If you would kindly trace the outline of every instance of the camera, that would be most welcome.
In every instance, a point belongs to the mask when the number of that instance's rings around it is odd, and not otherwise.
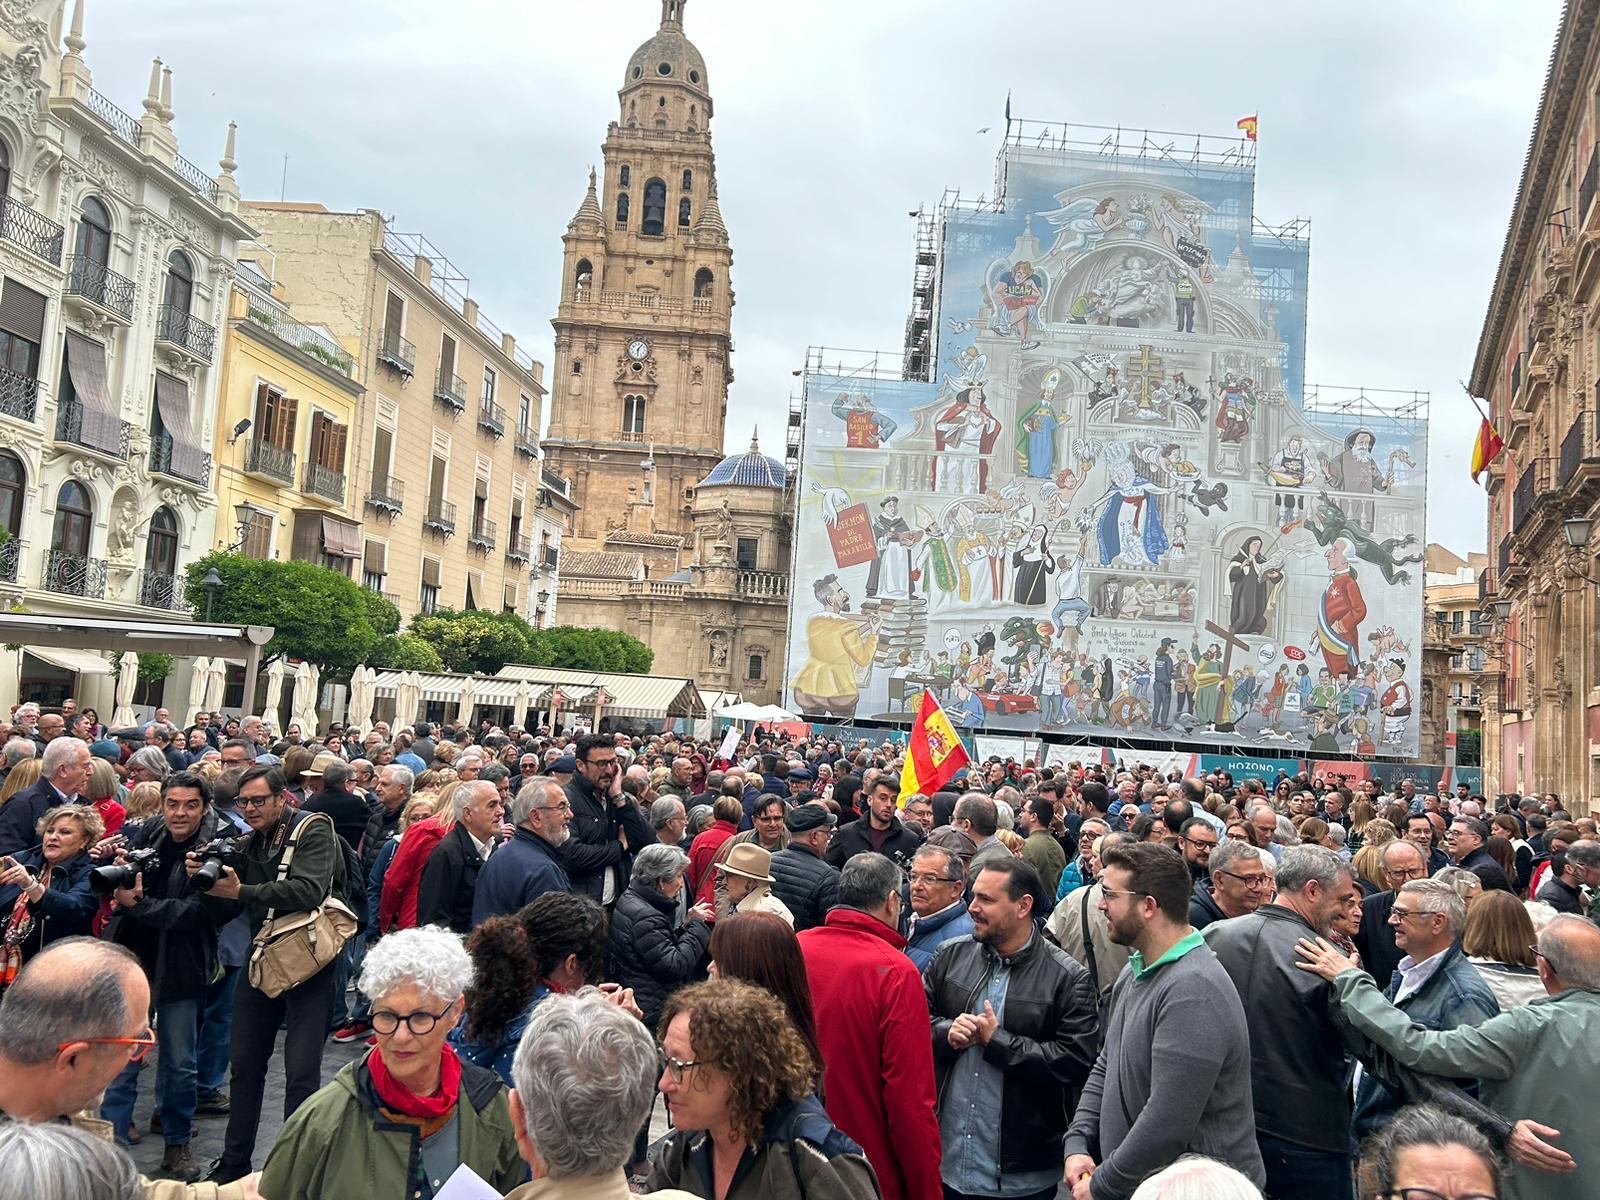
[[[220,879],[224,865],[236,856],[237,848],[235,838],[219,837],[195,848],[190,852],[202,860],[202,865],[190,878],[193,889],[208,893]]]
[[[158,859],[158,851],[154,846],[125,852],[126,861],[93,868],[90,873],[91,888],[97,894],[108,894],[117,889],[132,889],[145,868]]]

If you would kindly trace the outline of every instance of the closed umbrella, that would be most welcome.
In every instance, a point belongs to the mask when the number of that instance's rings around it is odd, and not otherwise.
[[[307,714],[314,704],[312,672],[311,663],[302,660],[296,667],[289,723],[300,726],[302,738],[308,738],[311,734],[308,724],[309,719]]]
[[[132,707],[137,686],[139,662],[139,656],[133,652],[124,652],[121,661],[118,680],[115,692],[115,709],[113,713],[111,728],[122,729],[134,725],[137,719]]]
[[[353,671],[350,688],[350,702],[347,724],[356,726],[363,739],[371,727],[371,713],[375,698],[375,672],[370,666],[360,665]]]
[[[471,675],[464,677],[462,687],[458,720],[464,725],[471,725],[476,701],[475,696],[475,678]]]
[[[524,680],[519,683],[513,699],[512,724],[519,726],[526,730],[527,726],[526,718],[528,711],[532,705],[532,685],[528,680]]]
[[[262,715],[271,728],[274,735],[280,735],[285,727],[281,720],[279,711],[282,695],[285,670],[285,662],[281,656],[272,660],[267,669],[267,687],[265,701]],[[246,697],[247,706],[251,698]]]
[[[396,700],[395,723],[397,727],[409,727],[419,719],[422,702],[422,683],[420,673],[414,670],[403,672],[396,686]]]
[[[206,657],[197,657],[192,663],[188,704],[184,723],[185,727],[194,725],[196,714],[203,708],[209,679],[210,659]]]
[[[206,712],[220,712],[224,703],[226,687],[226,661],[219,656],[210,660],[202,706]]]
[[[308,664],[310,673],[309,701],[302,719],[302,736],[308,739],[313,738],[317,735],[318,713],[318,705],[320,697],[320,668],[314,664]]]

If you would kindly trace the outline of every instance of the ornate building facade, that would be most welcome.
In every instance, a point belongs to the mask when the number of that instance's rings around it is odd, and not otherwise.
[[[637,635],[654,649],[656,673],[691,675],[705,689],[737,691],[762,702],[780,698],[792,498],[785,464],[763,455],[754,440],[748,453],[724,457],[727,390],[731,380],[732,251],[718,203],[710,126],[713,106],[705,60],[684,33],[684,0],[663,0],[660,28],[630,57],[619,94],[619,116],[607,128],[601,173],[591,172],[587,191],[564,236],[563,277],[551,381],[552,415],[544,445],[553,470],[572,481],[576,510],[570,520],[559,589],[564,623],[613,627]]]
[[[1488,623],[1479,598],[1479,578],[1488,566],[1488,555],[1475,553],[1460,556],[1432,542],[1426,546],[1423,631],[1425,640],[1423,696],[1425,710],[1431,703],[1438,711],[1436,728],[1424,720],[1421,762],[1451,764],[1462,767],[1481,767],[1482,675],[1486,657],[1484,643]],[[1437,645],[1437,654],[1426,652]]]
[[[231,126],[216,178],[180,155],[174,125],[172,70],[155,61],[139,117],[125,111],[94,88],[85,52],[85,1],[9,0],[0,6],[0,358],[0,526],[8,536],[0,547],[0,605],[62,615],[150,617],[188,613],[183,566],[211,547],[216,507],[210,449],[219,375],[217,329],[224,323],[238,242],[253,235],[240,210]],[[109,713],[109,665],[94,654],[23,651],[18,669],[0,668],[0,678],[19,681],[21,696],[54,703],[70,694]]]
[[[1600,539],[1590,538],[1600,502],[1600,165],[1600,0],[1574,0],[1565,7],[1473,369],[1470,390],[1485,401],[1507,448],[1488,471],[1488,543],[1494,564],[1479,576],[1481,607],[1492,616],[1483,679],[1484,792],[1489,795],[1552,791],[1582,810],[1600,788]]]

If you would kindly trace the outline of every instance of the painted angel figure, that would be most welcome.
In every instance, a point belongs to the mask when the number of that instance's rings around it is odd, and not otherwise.
[[[1093,507],[1100,512],[1097,528],[1097,537],[1102,566],[1120,561],[1129,566],[1158,566],[1171,544],[1152,496],[1170,494],[1171,489],[1153,483],[1139,472],[1126,443],[1110,442],[1103,449],[1099,458],[1108,468],[1110,486]]]

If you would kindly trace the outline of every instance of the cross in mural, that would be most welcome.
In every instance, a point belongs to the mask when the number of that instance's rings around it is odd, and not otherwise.
[[[1149,343],[1140,347],[1138,360],[1130,358],[1126,370],[1126,374],[1131,384],[1136,384],[1135,394],[1140,408],[1149,408],[1151,404],[1150,389],[1162,379],[1163,358],[1152,353],[1153,348]]]

